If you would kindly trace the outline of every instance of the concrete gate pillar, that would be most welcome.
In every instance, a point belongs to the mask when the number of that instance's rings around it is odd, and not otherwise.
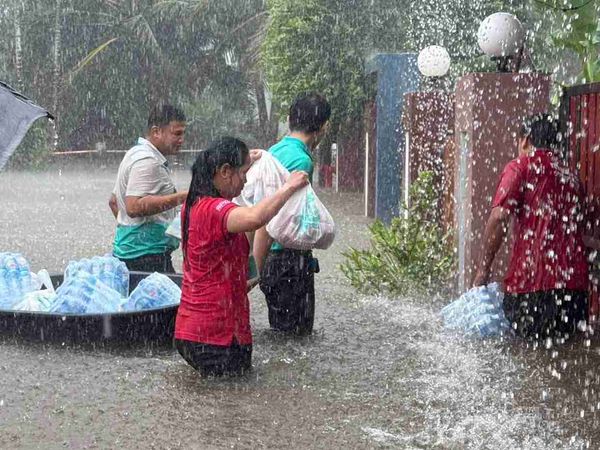
[[[434,175],[434,187],[439,196],[439,200],[436,211],[432,211],[432,216],[441,224],[447,215],[444,211],[446,195],[444,187],[452,185],[447,178],[454,177],[454,172],[449,170],[446,174],[444,165],[445,151],[449,140],[453,139],[454,119],[454,99],[453,94],[442,91],[426,91],[406,94],[403,120],[405,133],[406,147],[404,166],[404,202],[408,205],[408,191],[411,185],[422,171],[431,171]]]
[[[491,210],[491,203],[503,166],[518,155],[516,137],[523,120],[529,115],[549,111],[550,76],[539,73],[473,73],[458,79],[455,96],[455,120],[456,170],[455,188],[458,256],[459,260],[458,291],[463,292],[470,287],[479,263],[482,259],[483,242],[482,238],[486,222]],[[503,280],[507,267],[510,245],[505,245],[494,261],[492,280]]]

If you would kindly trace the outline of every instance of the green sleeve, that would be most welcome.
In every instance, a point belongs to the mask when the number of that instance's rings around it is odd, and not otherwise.
[[[310,175],[312,175],[314,165],[310,157],[306,156],[305,157],[301,157],[294,159],[296,160],[291,161],[287,168],[287,170],[291,172],[295,170],[305,171]]]

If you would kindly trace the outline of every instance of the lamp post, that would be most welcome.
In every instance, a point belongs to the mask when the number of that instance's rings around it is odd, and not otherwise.
[[[439,78],[447,74],[450,66],[450,57],[447,51],[444,47],[436,45],[431,45],[421,50],[417,59],[417,65],[419,70],[423,76]]]
[[[491,15],[484,19],[480,25],[477,35],[479,46],[484,53],[497,63],[497,70],[500,72],[509,72],[509,64],[511,59],[517,58],[516,71],[518,71],[525,40],[525,31],[520,21],[513,14],[500,12]]]

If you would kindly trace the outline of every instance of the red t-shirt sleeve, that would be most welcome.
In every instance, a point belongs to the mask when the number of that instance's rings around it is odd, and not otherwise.
[[[215,199],[208,205],[207,212],[210,218],[210,229],[212,230],[213,238],[216,240],[222,240],[229,234],[227,228],[227,218],[232,209],[236,208],[238,206],[231,201],[224,199]]]
[[[505,167],[501,175],[492,204],[492,208],[501,207],[513,212],[522,204],[524,189],[523,185],[527,163],[524,159],[518,158],[508,163]]]

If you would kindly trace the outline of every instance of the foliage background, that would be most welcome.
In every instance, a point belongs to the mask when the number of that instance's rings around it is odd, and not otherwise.
[[[480,21],[490,13],[502,10],[516,13],[528,31],[528,45],[536,69],[553,72],[559,84],[600,79],[598,0],[364,0],[5,0],[0,10],[0,78],[50,110],[57,118],[58,149],[92,149],[97,142],[104,142],[108,148],[126,149],[143,130],[150,105],[163,100],[182,105],[190,119],[186,148],[200,148],[217,135],[226,133],[243,137],[250,145],[267,146],[275,141],[291,100],[300,92],[310,90],[322,91],[332,102],[334,114],[328,144],[360,126],[365,100],[373,96],[373,80],[364,74],[365,61],[377,52],[418,51],[428,44],[446,45],[454,63],[446,85],[467,71],[494,69],[480,54],[475,38]],[[29,139],[18,152],[25,163],[39,159],[25,153],[39,154],[53,149],[54,131],[48,129],[46,138]]]

